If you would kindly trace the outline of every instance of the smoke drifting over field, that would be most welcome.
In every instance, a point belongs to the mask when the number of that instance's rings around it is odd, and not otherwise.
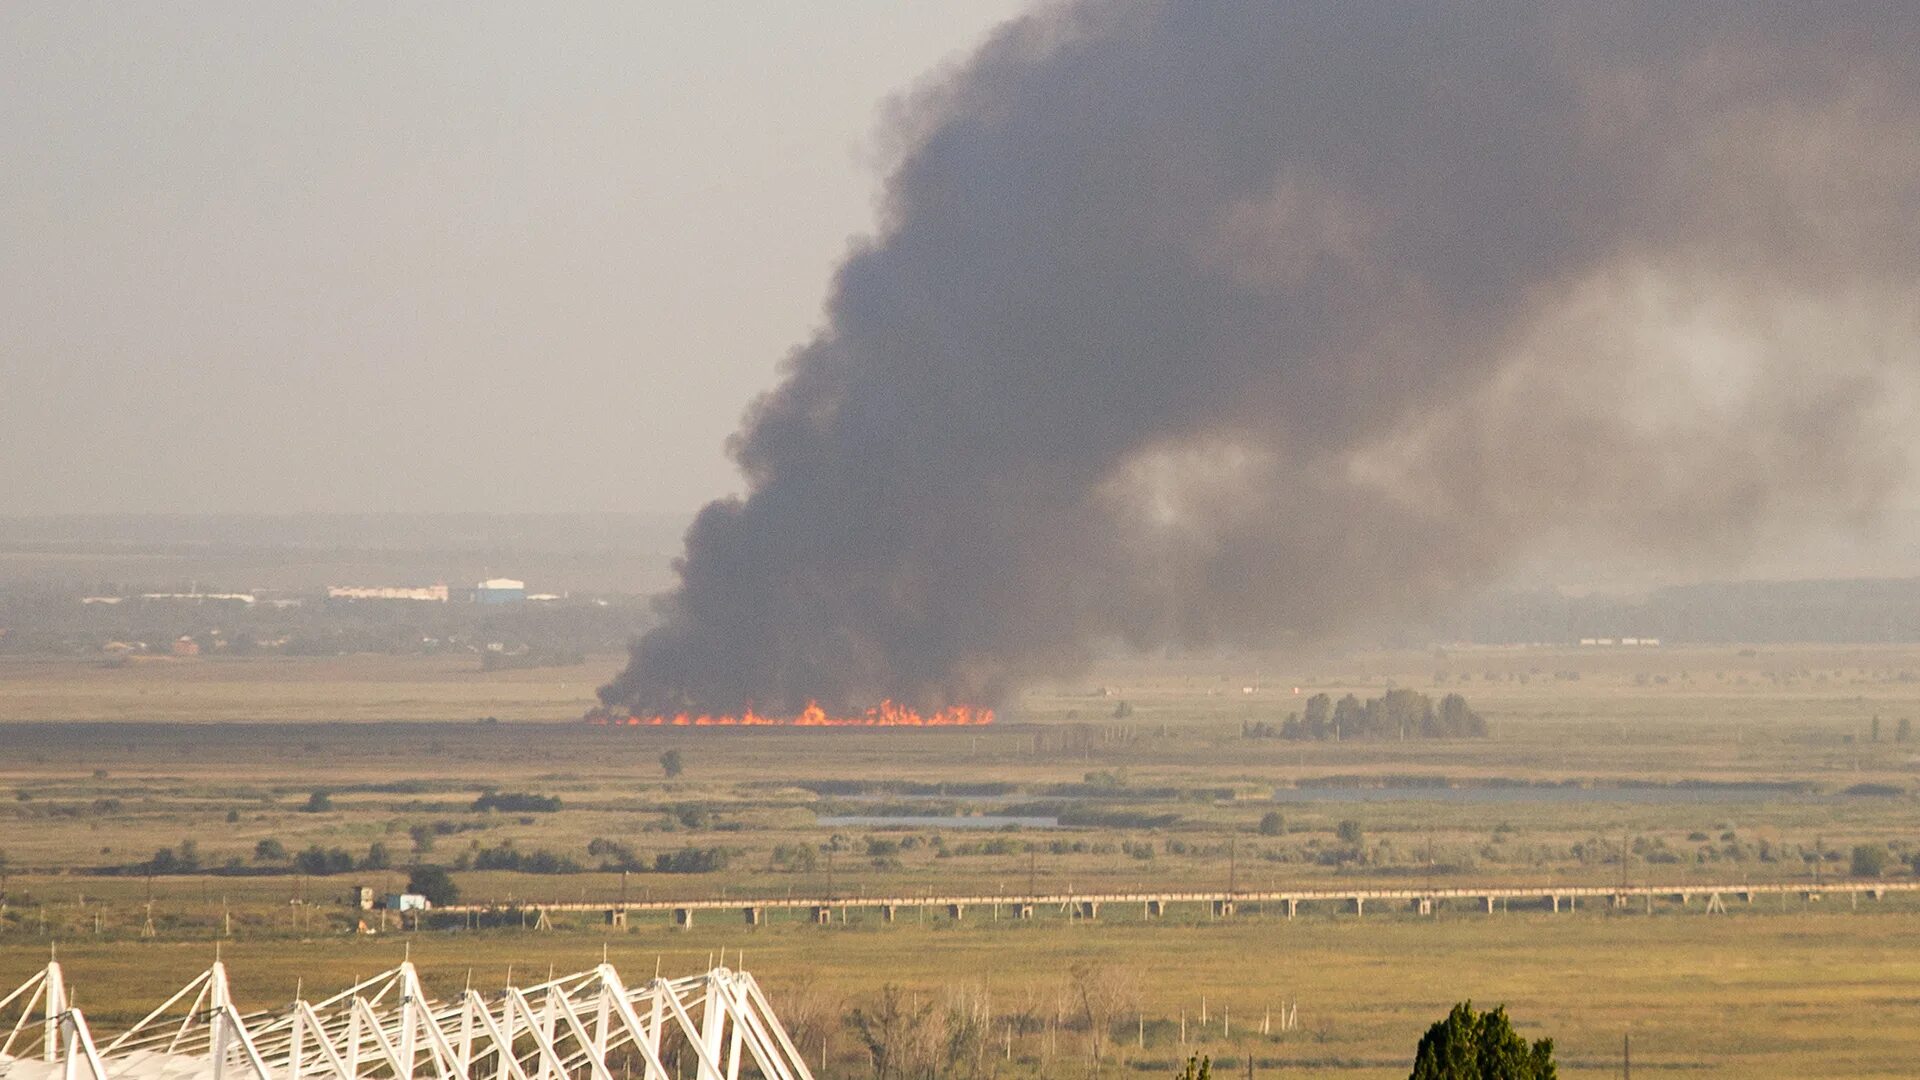
[[[1908,382],[1920,352],[1920,6],[1896,3],[1662,3],[1082,3],[1047,9],[1002,28],[961,70],[898,107],[899,146],[879,233],[841,266],[823,332],[792,355],[784,382],[754,405],[732,445],[750,494],[706,506],[689,533],[679,588],[604,700],[644,712],[693,707],[988,703],[1029,676],[1070,671],[1099,644],[1257,644],[1315,637],[1419,612],[1495,576],[1539,542],[1575,534],[1687,555],[1733,555],[1779,519],[1864,520],[1906,471]]]

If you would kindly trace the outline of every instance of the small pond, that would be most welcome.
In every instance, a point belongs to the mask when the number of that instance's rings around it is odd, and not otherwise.
[[[928,815],[840,815],[817,817],[817,823],[822,826],[868,828],[893,827],[935,829],[997,829],[1010,827],[1047,829],[1059,827],[1059,819],[1055,817],[998,815],[950,816]]]

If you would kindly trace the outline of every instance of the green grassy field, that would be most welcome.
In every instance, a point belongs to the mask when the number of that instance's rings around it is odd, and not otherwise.
[[[590,966],[602,953],[635,975],[701,970],[725,948],[729,963],[745,963],[784,1002],[812,993],[837,1004],[860,1002],[891,981],[931,998],[977,986],[991,1000],[1000,1028],[1061,1014],[1061,1030],[1016,1036],[1001,1075],[1078,1075],[1086,1048],[1064,979],[1078,965],[1123,971],[1138,989],[1137,1006],[1118,1022],[1109,1073],[1172,1071],[1184,1012],[1190,1049],[1240,1061],[1251,1054],[1261,1075],[1403,1076],[1420,1031],[1458,998],[1505,1003],[1525,1034],[1553,1036],[1568,1075],[1615,1075],[1622,1033],[1632,1033],[1636,1067],[1711,1077],[1911,1076],[1920,1030],[1910,1019],[1920,1002],[1920,963],[1910,946],[1920,918],[1914,910],[1702,916],[1696,913],[1647,916],[1452,915],[1433,921],[1393,918],[1066,924],[1061,922],[854,926],[642,928],[619,934],[565,927],[553,933],[405,934],[411,957],[441,990],[502,980]],[[62,943],[60,955],[97,1024],[126,1023],[213,958],[212,940],[95,943],[82,939]],[[300,978],[310,992],[349,983],[399,961],[402,942],[377,935],[265,941],[243,937],[221,945],[240,997],[253,1005],[283,1002]],[[803,1024],[809,1057],[826,1048],[838,1074],[858,1075],[859,1053],[848,1033]],[[20,943],[0,953],[0,974],[15,980],[44,958],[42,948]],[[1261,1022],[1289,1003],[1298,1003],[1299,1028],[1261,1034]]]
[[[1880,877],[1911,878],[1920,744],[1897,739],[1899,718],[1920,715],[1920,648],[1494,650],[1122,664],[1021,696],[993,728],[969,731],[609,730],[573,724],[618,657],[567,669],[482,673],[470,661],[369,659],[151,662],[117,669],[75,662],[0,661],[0,850],[7,858],[0,926],[0,984],[24,978],[54,940],[105,1027],[192,975],[220,941],[243,994],[260,1004],[392,964],[397,932],[355,935],[346,886],[399,887],[413,861],[451,866],[467,898],[531,901],[897,893],[1250,888],[1368,884],[1807,882],[1851,874],[1855,846],[1887,851]],[[1171,1072],[1184,1010],[1192,1045],[1256,1063],[1262,1075],[1402,1076],[1419,1032],[1455,999],[1508,1003],[1526,1033],[1556,1037],[1569,1074],[1613,1075],[1622,1032],[1633,1032],[1636,1065],[1705,1076],[1909,1076],[1919,1034],[1913,941],[1920,902],[1895,893],[1883,901],[1737,904],[1724,918],[1664,903],[1654,913],[1394,912],[1310,912],[1291,922],[1250,907],[1229,921],[1180,910],[1163,922],[1109,909],[1094,924],[904,916],[892,927],[856,910],[850,925],[814,928],[785,913],[759,929],[717,912],[682,932],[651,916],[615,931],[582,914],[547,932],[434,924],[404,937],[434,980],[586,964],[605,946],[628,967],[694,970],[725,946],[805,1013],[867,1001],[888,981],[934,997],[977,984],[1016,1031],[997,1068],[1001,1076],[1083,1074],[1086,1033],[1059,1001],[1075,964],[1121,973],[1139,993],[1107,1071]],[[1313,743],[1243,737],[1244,724],[1278,721],[1314,692],[1376,694],[1395,686],[1464,694],[1492,725],[1486,740]],[[594,839],[622,844],[641,867],[686,848],[720,852],[724,867],[696,873],[601,872]],[[317,845],[363,861],[377,843],[391,865],[315,876],[255,853],[269,839],[292,854]],[[490,788],[558,797],[557,812],[475,811],[473,801]],[[571,860],[583,872],[533,873],[472,867],[501,850]],[[863,1061],[844,1027],[808,1022],[841,1075],[858,1075]],[[146,876],[140,866],[191,841],[199,871]],[[1062,818],[1059,828],[967,828],[1007,813]],[[1297,998],[1300,1028],[1257,1034],[1267,1012]],[[687,772],[669,781],[658,758],[678,749]],[[940,820],[906,826],[885,819],[907,812]],[[328,809],[304,810],[312,791],[329,793]]]

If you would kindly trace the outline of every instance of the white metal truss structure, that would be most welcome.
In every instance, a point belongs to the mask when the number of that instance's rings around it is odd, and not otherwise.
[[[99,1043],[55,960],[0,1000],[0,1080],[676,1080],[690,1072],[693,1080],[812,1080],[812,1075],[751,974],[719,967],[700,975],[672,980],[659,978],[630,990],[610,963],[534,985],[484,995],[469,988],[450,1001],[429,998],[412,963],[403,964],[318,1002],[299,999],[276,1011],[242,1012],[230,996],[226,969],[218,961],[124,1033]]]

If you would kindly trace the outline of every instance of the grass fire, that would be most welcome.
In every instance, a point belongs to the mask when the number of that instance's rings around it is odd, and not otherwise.
[[[592,710],[584,717],[588,723],[603,726],[648,727],[947,727],[990,725],[996,716],[991,708],[956,705],[925,712],[887,700],[876,706],[852,715],[831,715],[816,702],[809,702],[806,708],[791,716],[759,714],[750,705],[737,714],[688,713],[637,715],[603,707]]]

